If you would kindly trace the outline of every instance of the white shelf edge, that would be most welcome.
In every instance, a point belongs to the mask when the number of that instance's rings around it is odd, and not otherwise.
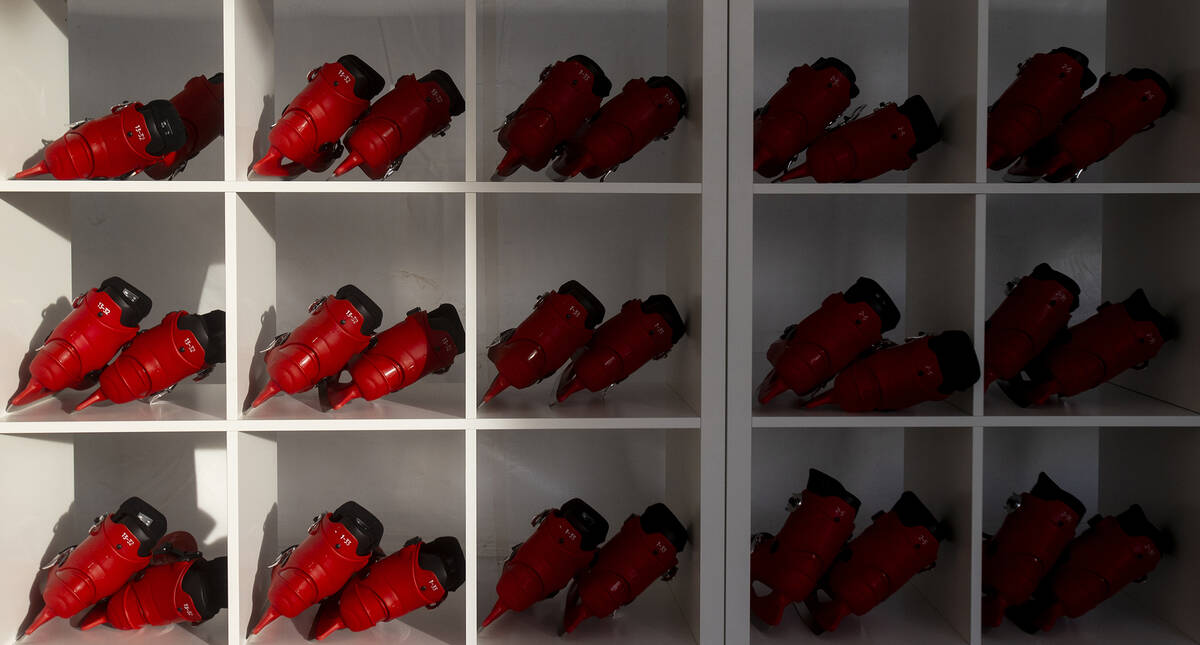
[[[908,428],[961,427],[965,428],[1048,427],[1086,428],[1099,427],[1191,427],[1200,428],[1200,415],[1140,416],[1053,416],[1049,415],[989,416],[910,416],[869,415],[852,417],[776,416],[754,416],[750,427],[767,429],[860,428]]]
[[[956,183],[895,183],[819,184],[815,183],[753,184],[753,194],[758,195],[798,195],[947,194],[1021,195],[1151,194],[1200,194],[1200,182],[1154,183],[1069,183],[1058,184],[1040,183],[1019,184],[976,182],[960,182]]]
[[[233,430],[239,432],[313,432],[336,431],[373,431],[377,432],[396,431],[464,431],[467,427],[465,419],[460,418],[410,419],[343,419],[330,416],[330,418],[296,419],[239,419],[231,422]]]
[[[592,417],[570,418],[492,418],[480,417],[472,421],[474,426],[480,430],[594,430],[657,429],[700,429],[701,417],[694,417],[628,417],[608,418]]]
[[[119,420],[103,421],[6,421],[0,422],[0,434],[15,434],[30,435],[128,433],[148,432],[165,433],[189,432],[196,433],[224,433],[230,430],[228,421],[220,419],[213,420],[181,420],[159,421],[150,420],[128,421]]]

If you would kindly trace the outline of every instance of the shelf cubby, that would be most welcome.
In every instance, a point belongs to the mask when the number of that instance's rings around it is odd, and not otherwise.
[[[417,536],[430,540],[446,535],[457,537],[468,554],[465,487],[464,434],[459,430],[419,430],[388,432],[346,430],[321,432],[266,432],[240,433],[236,438],[239,454],[239,569],[231,579],[237,581],[239,595],[230,597],[230,603],[240,621],[238,632],[246,638],[266,607],[266,593],[271,581],[269,566],[281,551],[303,539],[315,515],[331,511],[349,499],[357,502],[374,514],[385,526],[381,547],[388,555],[402,548],[409,538]],[[457,644],[465,642],[465,609],[468,584],[451,593],[436,610],[419,609],[362,633],[340,631],[336,638],[347,643],[402,642],[429,644]],[[316,606],[293,619],[279,618],[252,640],[262,643],[306,643]]]
[[[410,387],[372,402],[357,401],[336,412],[327,411],[317,388],[292,396],[281,393],[255,410],[245,409],[268,380],[261,351],[279,334],[290,331],[307,319],[309,305],[316,299],[334,292],[345,284],[355,284],[379,305],[385,314],[378,332],[400,323],[414,306],[429,310],[449,301],[464,318],[470,315],[465,298],[463,251],[464,240],[463,197],[454,195],[344,195],[243,194],[238,202],[239,270],[238,358],[240,362],[238,403],[244,417],[255,420],[412,419],[462,418],[464,411],[464,356],[459,356],[448,373],[428,376]]]
[[[30,194],[0,193],[0,214],[5,232],[4,253],[12,278],[3,288],[5,301],[21,315],[10,317],[1,351],[7,368],[0,385],[8,399],[29,381],[28,363],[37,348],[71,310],[73,299],[115,274],[131,282],[150,297],[154,307],[141,323],[142,330],[158,325],[168,313],[182,309],[195,314],[227,308],[225,289],[225,249],[223,203],[218,195],[190,193],[158,194],[113,193],[109,194]],[[70,411],[95,388],[64,390],[56,395],[6,413],[4,421],[52,422],[167,421],[204,421],[224,418],[225,365],[217,365],[211,375],[196,384],[189,379],[152,406],[140,401],[119,405],[100,403],[78,414]]]
[[[477,411],[480,418],[667,417],[694,419],[698,416],[702,331],[699,321],[703,304],[700,276],[700,205],[694,196],[608,196],[490,195],[479,197],[478,235],[479,309],[477,402],[497,373],[487,356],[488,345],[504,330],[516,327],[530,313],[538,297],[570,280],[577,280],[604,305],[606,319],[615,315],[625,301],[664,292],[673,300],[689,330],[664,359],[652,361],[606,393],[581,392],[550,408],[561,371],[525,390],[508,389]]]
[[[1184,25],[1197,20],[1197,6],[1161,0],[1148,3],[1125,0],[1070,0],[1054,3],[1029,2],[1025,0],[989,0],[988,9],[987,78],[985,107],[993,103],[1016,77],[1016,66],[1036,53],[1064,46],[1080,51],[1089,57],[1089,68],[1098,78],[1107,73],[1122,74],[1134,68],[1152,68],[1171,83],[1179,96],[1187,93],[1189,71],[1200,50]],[[1080,182],[1193,182],[1200,179],[1200,158],[1195,149],[1200,137],[1200,118],[1181,101],[1148,131],[1137,134],[1110,155],[1082,173]],[[987,170],[987,181],[1001,181],[1004,172]]]
[[[884,336],[900,344],[907,337],[956,329],[973,332],[974,200],[971,196],[890,195],[880,196],[759,196],[754,199],[753,388],[770,370],[765,351],[786,327],[814,312],[829,294],[846,290],[861,276],[873,278],[886,290],[901,313],[899,326]],[[799,398],[788,391],[766,405],[753,404],[755,418],[817,419],[815,425],[827,424],[831,418],[853,417],[831,406],[805,411]],[[972,408],[972,391],[953,394],[947,401],[926,403],[896,413],[873,413],[885,417],[912,415],[925,417],[970,415]]]
[[[864,117],[884,102],[903,103],[910,95],[919,94],[925,98],[942,128],[943,140],[922,154],[909,171],[892,171],[870,181],[874,183],[935,182],[967,182],[975,180],[976,132],[976,5],[971,2],[934,2],[918,0],[860,0],[855,2],[764,0],[734,3],[745,9],[753,8],[753,108],[762,107],[785,82],[790,69],[826,57],[839,58],[853,69],[860,92],[843,115],[850,116],[860,107]],[[731,113],[731,119],[751,119],[745,100],[739,99],[740,108]],[[812,179],[793,182],[799,185],[812,183]],[[758,184],[770,181],[754,175]],[[926,36],[936,30],[938,39]],[[733,145],[748,145],[748,140]]]
[[[1175,321],[1181,331],[1195,328],[1197,317],[1191,301],[1196,289],[1195,255],[1189,242],[1198,231],[1196,215],[1200,202],[1195,196],[1163,195],[1139,195],[1003,196],[988,197],[985,304],[988,316],[1005,299],[1007,283],[1028,274],[1038,263],[1045,262],[1072,277],[1080,286],[1080,307],[1073,312],[1069,325],[1079,324],[1095,313],[1101,302],[1119,302],[1142,287],[1155,308]],[[1020,408],[1003,395],[998,386],[989,388],[984,405],[987,416],[1117,416],[1128,417],[1193,416],[1200,407],[1200,399],[1189,383],[1199,375],[1195,369],[1200,354],[1192,335],[1185,331],[1165,345],[1143,370],[1130,370],[1098,388],[1070,398],[1053,398],[1044,405]]]
[[[110,108],[125,101],[167,100],[183,89],[186,80],[199,75],[211,76],[222,71],[222,3],[216,0],[164,4],[148,0],[72,0],[60,2],[24,2],[5,7],[0,39],[5,57],[24,70],[19,76],[22,88],[0,107],[4,117],[0,147],[0,182],[41,160],[43,143],[61,137],[72,123],[109,114]],[[222,139],[218,139],[190,162],[181,177],[189,181],[213,181],[223,179]],[[152,181],[142,173],[134,181]]]
[[[1028,491],[1042,471],[1083,503],[1088,511],[1077,531],[1083,533],[1088,519],[1097,514],[1116,515],[1135,503],[1141,505],[1152,523],[1171,536],[1177,545],[1196,543],[1198,526],[1186,514],[1198,503],[1193,460],[1200,451],[1200,436],[1195,429],[1074,427],[1070,428],[987,428],[983,436],[982,521],[985,533],[994,534],[1005,520],[1005,500],[1012,494]],[[1178,546],[1166,554],[1143,584],[1132,584],[1078,619],[1061,619],[1052,630],[1032,637],[1007,621],[1000,627],[983,632],[983,644],[1034,643],[1095,643],[1103,645],[1140,641],[1177,645],[1193,643],[1200,634],[1200,625],[1184,598],[1192,593],[1188,577],[1198,564],[1195,552]]]
[[[666,141],[654,141],[610,176],[620,182],[699,182],[701,171],[701,126],[704,117],[702,48],[705,38],[702,3],[655,0],[631,4],[620,0],[603,0],[585,5],[559,0],[478,0],[478,64],[477,127],[477,176],[481,181],[491,177],[504,152],[493,133],[535,88],[544,67],[579,53],[596,61],[613,85],[607,100],[617,95],[629,79],[668,75],[681,84],[688,96],[688,113]],[[545,173],[522,168],[507,181],[526,182],[550,181]],[[593,181],[580,176],[569,181],[574,183]]]
[[[480,430],[478,437],[478,569],[477,606],[480,619],[487,614],[496,600],[495,584],[512,546],[524,541],[533,531],[528,520],[546,508],[556,508],[574,496],[583,499],[608,521],[608,540],[615,536],[626,518],[657,502],[665,503],[689,531],[689,542],[679,556],[678,575],[669,582],[656,581],[632,603],[618,610],[613,617],[586,620],[569,638],[597,644],[621,641],[679,644],[706,643],[699,636],[701,558],[717,557],[701,539],[700,434],[694,429],[642,429],[582,430]],[[522,613],[508,613],[478,634],[480,644],[556,643],[563,616],[565,590]]]
[[[6,506],[14,510],[12,531],[23,539],[6,541],[2,560],[6,573],[0,596],[4,601],[0,616],[0,633],[7,643],[21,633],[43,606],[41,594],[47,579],[41,567],[62,550],[83,541],[97,516],[114,511],[129,496],[139,496],[167,516],[167,530],[191,532],[206,559],[227,555],[230,528],[226,441],[225,433],[121,432],[82,432],[51,435],[0,434],[0,479],[4,484]],[[81,615],[70,620],[56,619],[20,641],[37,644],[104,643],[128,643],[131,633],[104,626],[85,632],[76,627]],[[225,645],[229,616],[224,612],[197,626],[182,624],[148,628],[136,633],[139,637],[173,645],[194,644]]]
[[[973,434],[971,428],[757,428],[753,431],[750,524],[744,538],[760,532],[777,533],[787,519],[788,498],[805,488],[809,468],[815,468],[837,479],[862,502],[855,521],[855,536],[871,523],[872,514],[889,509],[906,489],[914,492],[936,517],[949,527],[950,537],[939,545],[937,564],[932,570],[918,574],[886,601],[863,616],[848,616],[837,631],[817,636],[808,628],[808,610],[798,603],[785,613],[780,625],[771,627],[752,619],[749,638],[751,643],[818,643],[830,638],[840,643],[912,642],[943,644],[971,643],[971,605],[966,595],[972,584],[972,466]],[[743,577],[741,604],[748,605],[749,580]]]

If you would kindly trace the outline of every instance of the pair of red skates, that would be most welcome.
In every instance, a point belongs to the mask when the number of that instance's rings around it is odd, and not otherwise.
[[[1017,78],[990,108],[988,120],[987,166],[994,170],[1008,169],[1006,181],[1028,182],[1043,178],[1049,182],[1074,181],[1088,166],[1105,158],[1134,135],[1153,126],[1156,119],[1170,111],[1173,103],[1172,87],[1162,76],[1150,69],[1134,68],[1124,74],[1105,74],[1095,91],[1085,97],[1083,93],[1096,83],[1096,76],[1088,69],[1088,57],[1072,48],[1060,47],[1045,53],[1037,53],[1020,65]]]
[[[82,542],[61,552],[45,567],[50,572],[42,595],[45,606],[23,633],[27,636],[55,617],[70,618],[89,606],[95,605],[79,626],[85,630],[107,623],[123,631],[182,622],[198,624],[211,618],[227,605],[227,562],[225,557],[206,560],[199,551],[195,538],[186,532],[166,533],[167,521],[162,513],[140,498],[130,497],[115,512],[100,516]]]
[[[337,410],[356,398],[371,401],[409,386],[428,373],[445,373],[452,366],[454,357],[464,351],[465,332],[457,310],[448,302],[431,311],[414,308],[401,322],[378,334],[374,331],[382,322],[383,310],[359,288],[349,283],[335,293],[318,299],[309,306],[310,317],[293,331],[278,336],[265,351],[265,361],[269,380],[251,405],[257,407],[280,391],[294,395],[327,383],[330,405]],[[338,383],[337,378],[345,368],[352,378],[348,383]]]
[[[833,477],[811,468],[805,490],[790,501],[791,513],[777,535],[756,534],[751,559],[751,611],[768,625],[778,625],[788,605],[804,600],[811,614],[810,628],[817,633],[836,630],[844,618],[851,614],[862,616],[889,597],[918,573],[934,567],[940,544],[948,539],[946,529],[912,492],[906,490],[889,511],[874,514],[871,525],[851,541],[860,501]],[[753,585],[769,588],[768,592],[760,595]]]
[[[1058,486],[1043,472],[1032,489],[1009,501],[1012,509],[996,535],[985,539],[983,553],[983,619],[985,627],[998,627],[1006,615],[1027,632],[1050,631],[1060,617],[1078,618],[1117,593],[1129,583],[1141,581],[1155,569],[1168,545],[1169,539],[1148,520],[1142,508],[1136,504],[1116,516],[1095,516],[1089,522],[1089,528],[1076,538],[1075,532],[1086,511],[1079,500]]]
[[[788,327],[766,353],[772,369],[757,390],[758,401],[764,405],[783,392],[790,390],[803,397],[808,396],[807,408],[833,403],[849,412],[904,409],[922,402],[944,400],[955,392],[969,389],[979,379],[980,369],[971,338],[964,331],[946,331],[933,336],[921,336],[900,345],[887,346],[882,335],[896,327],[900,318],[900,312],[882,287],[873,280],[861,276],[847,292],[831,294],[823,301],[820,308],[798,323]],[[836,376],[833,387],[823,393],[816,392]]]
[[[552,158],[556,158],[550,170],[552,179],[563,181],[582,173],[585,177],[602,179],[656,139],[666,139],[687,113],[688,99],[683,87],[669,76],[655,76],[648,79],[636,78],[629,80],[618,94],[601,107],[601,101],[611,92],[612,84],[598,64],[587,56],[575,55],[547,67],[541,72],[538,86],[507,118],[499,130],[498,141],[506,151],[492,179],[502,179],[511,175],[522,165],[535,171],[545,168]]]
[[[663,503],[652,504],[641,515],[631,514],[613,538],[605,542],[609,527],[605,518],[581,499],[573,498],[558,508],[546,509],[533,519],[534,533],[524,542],[514,547],[496,587],[498,599],[480,628],[486,627],[507,611],[524,611],[537,602],[550,598],[569,585],[561,633],[573,632],[588,616],[602,618],[610,616],[620,607],[631,603],[657,579],[670,580],[677,570],[678,558],[688,541],[687,529]]]
[[[24,405],[67,388],[83,389],[99,383],[99,388],[74,409],[81,410],[97,402],[107,400],[120,404],[143,398],[165,395],[186,377],[197,374],[195,381],[205,378],[214,365],[225,362],[225,313],[218,309],[202,315],[179,311],[168,313],[158,326],[139,331],[139,325],[152,308],[151,298],[126,281],[114,276],[74,300],[72,312],[51,332],[30,362],[30,377],[26,386],[10,400],[10,407]]]
[[[1175,335],[1175,325],[1151,306],[1143,290],[1139,289],[1123,302],[1102,304],[1093,316],[1075,326],[1067,327],[1071,312],[1077,308],[1080,289],[1074,280],[1043,263],[1037,266],[1031,274],[1022,278],[986,323],[985,356],[985,387],[999,379],[1005,392],[1020,406],[1043,404],[1053,396],[1070,397],[1096,387],[1130,368],[1138,369],[1158,354],[1163,344]],[[1022,371],[1030,378],[1021,379]]]
[[[911,167],[919,155],[941,139],[940,128],[928,105],[920,95],[914,95],[902,104],[886,103],[866,117],[848,120],[844,125],[830,129],[859,92],[853,70],[839,59],[830,57],[791,69],[784,86],[773,95],[766,105],[755,112],[754,135],[754,170],[762,176],[779,182],[811,176],[818,182],[851,182],[868,180],[891,170],[905,170]],[[789,170],[788,165],[807,149],[806,161]]]
[[[399,168],[406,154],[428,137],[444,135],[453,117],[465,112],[465,101],[450,76],[442,70],[434,70],[419,79],[412,74],[400,76],[393,89],[372,103],[372,99],[384,89],[385,79],[356,55],[348,54],[309,72],[307,84],[285,108],[269,134],[270,147],[266,154],[252,165],[252,171],[262,176],[295,177],[306,171],[324,172],[348,149],[350,154],[332,173],[336,178],[359,166],[369,178],[376,180],[388,177]]]
[[[517,328],[504,331],[488,349],[488,357],[499,371],[482,400],[485,404],[508,387],[523,389],[551,376],[569,359],[575,358],[561,378],[555,395],[559,402],[584,389],[594,392],[605,390],[622,381],[650,360],[664,358],[685,333],[685,323],[668,295],[656,294],[643,300],[633,299],[624,303],[619,313],[603,323],[605,309],[601,302],[578,282],[572,280],[539,297],[532,313]]]
[[[169,101],[160,99],[146,103],[126,102],[113,107],[109,115],[79,123],[63,136],[47,145],[41,162],[16,174],[16,180],[50,173],[55,179],[124,179],[143,171],[153,179],[171,179],[184,170],[187,163],[223,133],[223,75],[219,73],[211,77],[198,76],[188,80],[183,90]]]
[[[271,580],[267,596],[268,606],[252,630],[255,635],[280,616],[294,618],[316,603],[321,603],[311,628],[309,638],[321,640],[340,629],[361,632],[381,622],[393,620],[421,607],[435,609],[465,581],[465,559],[459,540],[448,535],[426,542],[415,536],[399,550],[385,557],[379,545],[384,531],[382,521],[354,501],[347,501],[331,513],[323,513],[315,517],[304,541],[283,551],[271,568]]]

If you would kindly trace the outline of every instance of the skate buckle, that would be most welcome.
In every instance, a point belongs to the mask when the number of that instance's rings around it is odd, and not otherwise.
[[[1022,499],[1020,494],[1013,492],[1007,499],[1005,505],[1006,511],[1010,513],[1016,511],[1022,507]]]
[[[50,558],[51,559],[40,567],[41,572],[51,569],[64,561],[75,548],[78,545],[72,545],[63,549]]]
[[[265,354],[274,348],[284,343],[290,336],[290,331],[276,336],[262,349],[257,352],[260,354]]]
[[[678,566],[673,566],[663,574],[660,579],[665,582],[669,582],[677,575],[678,571]]]
[[[147,397],[147,403],[152,404],[163,398],[172,392],[179,383],[175,383],[168,387],[151,394]],[[199,378],[195,379],[199,381]]]
[[[297,549],[298,545],[293,545],[280,552],[273,562],[266,566],[267,569],[273,569],[285,563],[293,552]]]

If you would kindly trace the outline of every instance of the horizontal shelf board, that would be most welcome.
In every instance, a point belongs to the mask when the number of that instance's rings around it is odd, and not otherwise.
[[[684,427],[698,427],[698,412],[666,384],[619,384],[605,395],[581,391],[562,403],[550,404],[554,399],[554,384],[548,381],[522,390],[508,389],[476,411],[480,428],[492,421],[501,423],[498,427],[507,427],[510,422],[530,422],[526,427]],[[647,426],[630,425],[635,422],[652,424]]]
[[[97,403],[79,412],[72,412],[73,408],[96,388],[90,388],[85,391],[67,390],[24,407],[13,409],[2,418],[2,422],[35,425],[54,423],[70,426],[82,426],[94,423],[103,424],[117,424],[134,423],[173,424],[183,422],[224,422],[226,385],[213,383],[196,383],[185,379],[174,391],[152,404],[140,400],[118,405],[107,402]]]
[[[340,630],[336,632],[325,642],[364,645],[403,643],[407,645],[437,645],[463,643],[463,623],[461,619],[462,611],[448,611],[453,594],[443,605],[434,610],[419,608],[397,619],[381,622],[366,630],[359,632]],[[291,619],[282,616],[258,634],[248,639],[257,645],[309,645],[318,641],[308,640],[308,634],[318,609],[317,604]],[[418,617],[424,625],[433,627],[426,632],[408,623],[415,623],[414,616]],[[435,616],[423,616],[422,613],[438,614],[439,609],[443,614]],[[456,592],[461,594],[465,586]]]
[[[20,644],[45,645],[60,645],[74,643],[85,643],[89,645],[129,645],[152,642],[156,645],[195,645],[205,643],[225,643],[228,630],[228,611],[221,611],[210,620],[195,626],[181,623],[158,627],[147,627],[134,631],[119,630],[106,625],[84,632],[77,627],[74,620],[54,620],[41,627],[33,635],[20,637]]]
[[[332,194],[355,193],[377,194],[400,193],[439,193],[448,194],[471,193],[494,194],[702,194],[702,184],[698,182],[605,182],[589,181],[557,183],[553,182],[425,181],[288,181],[266,180],[214,181],[162,181],[154,182],[116,181],[0,180],[0,193],[75,193],[108,192],[128,193],[203,192],[282,193],[327,193]]]
[[[338,194],[349,193],[382,194],[398,193],[485,194],[702,194],[704,185],[699,182],[571,182],[405,181],[310,181],[247,180],[231,181],[114,181],[0,180],[0,193],[81,193],[104,192],[133,193],[164,193],[168,192],[318,193]],[[1069,194],[1200,194],[1200,182],[1186,182],[1022,184],[961,182],[957,183],[819,183],[752,184],[755,195],[932,194],[1060,195]]]
[[[988,645],[1061,645],[1086,642],[1090,645],[1122,645],[1130,643],[1142,643],[1158,645],[1194,645],[1194,641],[1168,624],[1157,618],[1150,609],[1140,604],[1134,596],[1133,590],[1126,588],[1088,613],[1076,619],[1060,619],[1052,631],[1029,635],[1008,621],[996,629],[984,631],[982,642]],[[1154,584],[1153,572],[1146,584]]]
[[[131,181],[109,180],[47,180],[0,180],[0,193],[86,193],[97,192],[136,193],[141,192],[152,193],[225,192],[234,190],[232,182],[212,181]]]
[[[1015,184],[1005,183],[963,182],[959,183],[831,183],[827,184],[809,183],[754,183],[752,192],[757,195],[894,194],[989,194],[1012,195],[1112,194],[1200,194],[1200,182],[1158,183],[1067,183],[1057,184],[1043,183]]]
[[[588,618],[565,639],[573,643],[654,643],[658,645],[692,645],[696,642],[670,587],[678,582],[655,581],[632,603],[619,609],[609,618]],[[479,633],[477,637],[479,645],[529,645],[541,643],[559,645],[565,641],[557,633],[562,623],[566,590],[551,598],[535,604],[524,612],[508,612]],[[503,559],[479,558],[477,567],[479,598],[476,611],[481,618],[490,611],[496,599],[495,586],[503,566]],[[613,526],[610,535],[617,529]]]
[[[873,645],[881,643],[919,643],[923,645],[959,645],[968,641],[954,630],[912,583],[901,588],[895,594],[863,616],[848,615],[835,632],[814,635],[804,621],[808,619],[808,610],[800,604],[794,604],[785,613],[780,625],[768,628],[752,619],[749,643],[753,645],[836,642],[840,645]]]
[[[861,414],[844,412],[833,405],[807,410],[799,406],[799,399],[792,397],[794,403],[790,405],[780,402],[769,405],[753,405],[753,427],[926,427],[933,426],[942,427],[973,426],[976,418],[945,401],[924,403],[904,410]]]
[[[322,401],[317,388],[295,395],[277,394],[257,408],[242,412],[243,420],[256,422],[291,421],[344,422],[400,420],[418,422],[434,420],[463,420],[465,412],[465,387],[462,383],[419,381],[408,388],[373,401],[352,400],[339,410],[329,409],[326,401]]]
[[[1063,399],[1055,398],[1043,405],[1023,408],[1014,403],[997,387],[989,388],[984,400],[985,417],[1029,417],[1086,419],[1095,417],[1109,419],[1113,418],[1135,418],[1141,420],[1135,425],[1154,425],[1159,417],[1179,417],[1191,420],[1193,424],[1200,425],[1200,416],[1192,411],[1113,384],[1104,384],[1099,387],[1076,396]]]

